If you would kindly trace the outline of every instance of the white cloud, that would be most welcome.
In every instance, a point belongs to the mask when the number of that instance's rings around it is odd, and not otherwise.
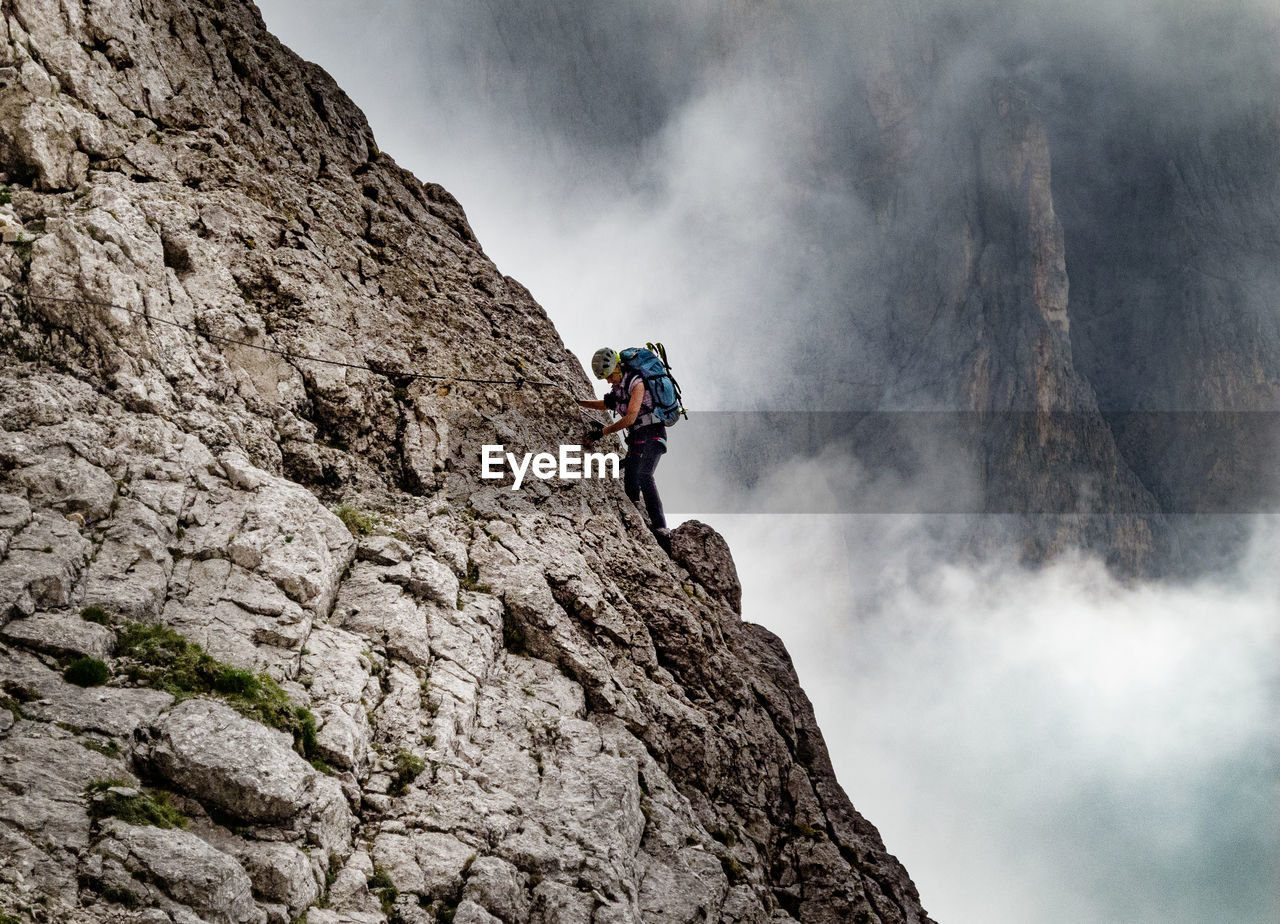
[[[1036,571],[990,561],[965,567],[938,561],[925,517],[711,517],[732,544],[744,584],[744,616],[772,628],[788,644],[828,739],[841,782],[911,872],[931,913],[948,924],[1235,921],[1265,924],[1279,909],[1269,873],[1280,853],[1276,830],[1280,759],[1274,737],[1280,708],[1280,626],[1276,575],[1256,560],[1234,576],[1184,586],[1118,583],[1097,561],[1075,557]],[[1259,534],[1256,549],[1274,548],[1275,531]]]

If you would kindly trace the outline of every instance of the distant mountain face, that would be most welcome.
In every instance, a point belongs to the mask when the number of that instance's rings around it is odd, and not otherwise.
[[[1097,14],[1032,4],[978,4],[921,43],[930,53],[901,64],[902,83],[917,89],[883,121],[900,138],[900,168],[883,185],[887,262],[900,272],[886,315],[907,334],[890,338],[891,379],[908,403],[919,396],[994,417],[981,431],[984,489],[997,508],[1070,513],[1075,506],[1104,515],[1031,524],[1033,555],[1078,542],[1101,549],[1120,565],[1194,568],[1204,551],[1194,513],[1248,513],[1274,509],[1275,481],[1265,472],[1275,439],[1280,233],[1280,77],[1275,66],[1280,20],[1258,7],[1200,10],[1185,4],[1146,5],[1110,28]],[[1031,410],[1071,412],[1048,420],[1001,414]],[[952,136],[929,138],[929,120]]]
[[[681,525],[665,555],[616,481],[533,481],[523,490],[479,478],[483,445],[535,453],[578,441],[585,421],[574,401],[592,390],[539,305],[485,256],[459,204],[439,186],[419,182],[378,150],[363,116],[324,72],[281,47],[249,3],[215,0],[72,4],[6,2],[0,67],[0,639],[0,915],[42,922],[175,921],[365,924],[384,922],[774,922],[928,924],[912,880],[837,784],[821,734],[781,642],[740,618],[740,586],[724,540],[700,524]]]

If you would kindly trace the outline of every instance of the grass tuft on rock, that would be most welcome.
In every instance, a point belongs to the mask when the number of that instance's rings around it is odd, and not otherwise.
[[[742,864],[734,857],[729,854],[721,858],[721,862],[722,868],[730,883],[735,885],[747,881],[748,878],[746,870]]]
[[[168,692],[179,700],[198,695],[217,695],[246,717],[293,735],[295,750],[313,762],[319,758],[314,714],[304,707],[296,705],[268,674],[258,674],[218,661],[198,646],[166,626],[140,623],[129,623],[117,632],[117,657],[128,661],[126,673],[135,682]]]
[[[83,747],[87,749],[101,754],[109,758],[115,759],[120,757],[122,752],[117,742],[110,740],[104,742],[93,739],[85,739],[80,742]]]
[[[827,839],[825,833],[803,822],[794,819],[788,828],[788,832],[792,837],[809,839],[823,841]]]
[[[89,657],[81,657],[71,662],[65,670],[63,676],[66,681],[81,687],[90,687],[104,685],[111,676],[110,668],[101,660]]]
[[[107,888],[101,893],[104,900],[117,904],[129,909],[135,909],[141,906],[143,899],[132,891],[122,887],[112,886]]]
[[[423,759],[407,751],[402,750],[397,755],[394,762],[394,769],[395,773],[389,793],[394,796],[403,795],[413,781],[425,771],[427,765]]]
[[[480,577],[479,564],[473,561],[469,561],[467,567],[465,576],[459,582],[459,586],[461,590],[479,593],[491,593],[491,587],[487,584],[481,582]]]
[[[111,620],[110,614],[103,608],[97,605],[90,605],[81,611],[81,618],[85,621],[103,625],[111,625]]]
[[[391,919],[395,903],[399,897],[399,893],[389,873],[382,866],[375,866],[373,875],[368,878],[367,886],[370,891],[376,893],[384,915]]]
[[[455,920],[458,908],[457,902],[444,899],[440,899],[432,903],[430,909],[434,916],[437,924],[452,924]]]
[[[8,696],[0,695],[0,709],[4,709],[9,711],[15,720],[25,719],[26,717],[21,708],[19,700]]]
[[[167,794],[162,791],[147,792],[136,788],[126,781],[116,780],[101,780],[90,784],[88,791],[90,798],[90,813],[95,819],[116,818],[130,825],[143,826],[152,826],[165,829],[186,828],[187,819],[169,800]]]
[[[503,645],[511,654],[519,656],[529,656],[526,631],[511,613],[510,609],[504,607],[503,614]]]
[[[370,535],[377,524],[376,518],[371,514],[361,510],[347,503],[344,503],[333,509],[333,513],[339,518],[353,535],[359,537]]]

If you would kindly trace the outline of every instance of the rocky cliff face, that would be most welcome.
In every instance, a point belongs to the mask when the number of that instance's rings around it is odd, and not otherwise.
[[[485,256],[457,203],[440,187],[422,184],[377,150],[363,116],[322,71],[299,60],[268,35],[253,5],[234,0],[5,0],[0,63],[0,138],[6,242],[0,252],[0,790],[0,909],[8,921],[287,922],[927,922],[911,880],[836,784],[819,730],[780,642],[740,618],[733,564],[717,535],[695,524],[681,529],[668,560],[613,482],[538,482],[519,492],[477,478],[482,443],[539,452],[578,434],[574,397],[590,390],[541,309]]]

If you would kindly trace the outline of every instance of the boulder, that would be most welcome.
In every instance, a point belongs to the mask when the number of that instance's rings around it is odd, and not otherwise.
[[[474,861],[468,871],[463,902],[470,902],[481,907],[491,915],[505,921],[527,920],[529,912],[529,895],[526,889],[527,877],[509,862],[493,856],[484,856]]]
[[[9,539],[7,555],[0,564],[0,623],[13,616],[30,615],[40,609],[55,609],[68,607],[75,587],[91,552],[90,543],[80,535],[79,529],[62,515],[46,511],[33,513],[32,519]]]
[[[690,519],[671,532],[671,557],[688,571],[692,577],[714,595],[721,597],[736,612],[741,614],[741,586],[728,544],[716,530],[704,523]]]
[[[30,522],[32,513],[29,503],[23,498],[12,494],[0,493],[0,530],[7,531],[21,530]]]
[[[6,689],[18,690],[22,699],[21,714],[37,722],[58,723],[84,731],[92,731],[115,737],[128,737],[139,726],[153,720],[173,702],[173,696],[162,691],[143,688],[104,686],[84,688],[64,682],[59,672],[50,669],[36,656],[19,648],[7,649],[0,645],[0,674]]]
[[[208,924],[243,924],[266,921],[265,915],[253,903],[251,879],[236,860],[210,846],[198,837],[183,830],[130,825],[111,818],[102,827],[101,838],[92,849],[103,861],[100,879],[105,885],[132,891],[140,884],[155,886],[172,901],[192,909]]]
[[[367,640],[371,648],[385,648],[387,654],[424,667],[430,661],[430,625],[426,614],[413,597],[394,584],[383,580],[383,569],[365,562],[356,562],[340,589],[333,616],[334,622]]]
[[[412,551],[405,542],[390,536],[380,535],[369,537],[360,542],[357,554],[359,559],[380,565],[392,565],[407,560],[412,557]]]
[[[376,866],[385,869],[397,889],[402,892],[411,892],[437,898],[448,897],[453,894],[468,864],[474,861],[477,849],[450,834],[433,832],[414,832],[408,834],[382,833],[374,840],[373,859]]]
[[[421,555],[414,558],[407,569],[400,569],[386,573],[386,580],[399,584],[404,587],[418,599],[451,607],[456,606],[460,587],[458,579],[449,566],[429,556]]]
[[[285,905],[292,914],[296,915],[320,898],[322,884],[317,877],[312,861],[298,848],[288,844],[263,842],[245,842],[234,852],[252,881],[254,893],[262,899]]]
[[[274,825],[299,824],[310,840],[326,849],[348,850],[353,821],[338,782],[321,774],[291,749],[289,736],[246,718],[222,702],[208,699],[193,699],[181,703],[139,734],[135,754],[152,772],[197,799],[248,823]]]
[[[50,459],[27,467],[16,473],[16,480],[26,489],[28,501],[34,506],[51,507],[63,513],[81,513],[89,522],[98,521],[108,516],[116,497],[117,485],[111,477],[100,468],[76,456],[70,458]]]
[[[85,621],[78,616],[67,613],[38,613],[28,618],[16,620],[6,625],[0,633],[6,640],[22,646],[56,655],[78,655],[102,659],[109,657],[115,649],[115,633],[106,626]]]
[[[483,907],[468,899],[464,899],[457,907],[453,920],[455,924],[503,924],[502,920],[487,912]]]

